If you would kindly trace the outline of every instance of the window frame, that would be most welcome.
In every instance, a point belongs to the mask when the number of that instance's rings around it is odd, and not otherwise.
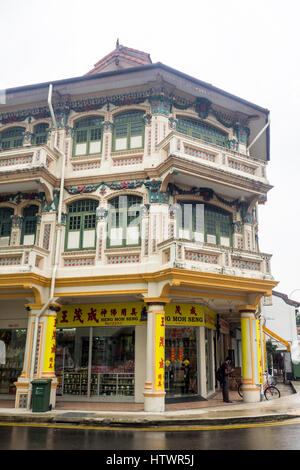
[[[143,200],[142,196],[129,194],[130,195],[122,195],[112,198],[108,201],[109,207],[108,213],[107,228],[107,233],[106,248],[137,247],[141,246],[141,230],[142,228],[141,219]],[[132,223],[134,219],[138,220],[138,224],[134,224],[131,226],[138,226],[138,243],[127,243],[127,229]],[[118,245],[119,244],[111,244],[111,228],[122,229],[122,243]],[[126,197],[126,205],[120,207],[120,198]],[[112,226],[112,219],[115,215],[115,220],[119,220],[118,221],[115,226]],[[130,209],[139,213],[136,215],[129,215]],[[118,208],[113,208],[114,201],[118,200]],[[128,202],[128,198],[132,198],[130,205]],[[129,220],[131,216],[133,220]]]
[[[65,251],[72,251],[95,250],[96,248],[96,243],[97,239],[96,234],[97,223],[96,216],[96,211],[99,204],[99,201],[92,199],[81,199],[76,201],[72,202],[68,205],[68,209],[66,222],[65,243]],[[89,230],[90,231],[94,231],[95,236],[94,239],[94,246],[83,247],[84,236],[84,232]],[[68,248],[69,236],[71,232],[79,232],[79,239],[78,248],[73,248],[75,247]],[[70,209],[76,208],[76,206],[86,204],[87,200],[91,205],[91,210],[75,210],[70,211]],[[87,218],[92,216],[92,223],[93,227],[87,227],[85,226]],[[80,223],[74,228],[70,228],[71,222],[72,220],[76,221]]]
[[[26,130],[26,128],[21,126],[14,126],[0,132],[0,150],[9,150],[15,148],[22,147],[24,143],[24,137]],[[7,137],[3,137],[3,135],[10,133],[14,131],[20,131],[20,134],[8,136]],[[8,147],[3,148],[3,144],[4,142],[8,142],[10,143]],[[13,141],[12,145],[11,141]]]
[[[88,155],[97,155],[102,153],[103,139],[103,128],[102,126],[104,122],[104,116],[98,116],[92,115],[94,116],[87,116],[77,120],[74,124],[73,129],[73,140],[72,157],[80,157]],[[90,148],[91,142],[97,142],[100,141],[100,150],[96,152],[90,152]],[[86,144],[86,152],[84,153],[76,154],[76,145],[84,143]],[[90,124],[85,126],[78,126],[78,124],[91,121],[90,123],[99,119],[100,124],[94,125]],[[86,132],[86,139],[78,141],[78,132]],[[92,134],[95,130],[100,131],[100,139],[92,139]]]
[[[49,125],[48,123],[43,122],[35,125],[33,129],[33,145],[43,145],[47,143],[49,130],[50,130]],[[37,133],[36,128],[40,128],[43,126],[44,128],[43,132],[38,132]],[[42,137],[43,139],[43,140],[39,142],[37,140],[41,139]]]
[[[228,133],[212,125],[193,118],[183,116],[179,116],[177,119],[177,131],[185,135],[199,139],[203,140],[207,143],[210,143],[224,147],[225,147],[228,140]],[[212,134],[209,133],[212,132]]]
[[[8,246],[10,245],[12,226],[12,217],[14,214],[14,209],[9,207],[1,207],[0,210],[0,239],[8,238],[8,244],[6,245],[0,245],[1,246]],[[9,227],[7,231],[3,233],[7,227]]]
[[[112,141],[112,151],[116,152],[129,150],[142,149],[144,148],[145,132],[145,128],[144,117],[145,112],[142,110],[131,110],[129,111],[125,111],[114,116],[113,138]],[[126,148],[120,149],[116,149],[116,140],[119,138],[126,138]],[[131,137],[141,136],[141,146],[137,147],[131,147]],[[140,122],[142,126],[142,133],[132,133],[132,126]],[[126,136],[125,134],[121,136],[117,137],[118,126],[127,126]],[[127,115],[130,119],[130,117],[135,115],[139,115],[139,118],[135,119],[122,120],[123,116],[125,119]],[[117,122],[120,118],[120,123]]]
[[[192,205],[192,218],[189,226],[187,230],[189,231],[189,240],[195,241],[196,216],[196,204],[204,204],[204,222],[203,233],[204,243],[211,243],[217,246],[228,246],[226,245],[221,245],[221,238],[225,237],[229,239],[229,247],[233,247],[233,229],[232,216],[231,212],[214,205],[204,203],[200,201],[181,200],[176,203],[182,206],[186,204]],[[177,217],[177,238],[179,238],[179,230],[183,230],[182,224],[184,219],[184,210],[182,208]],[[206,240],[208,235],[216,236],[216,242],[214,243]],[[227,234],[225,234],[222,228],[222,223],[225,223],[228,230]],[[215,225],[215,230],[210,230],[209,225],[212,221]],[[225,221],[227,217],[228,221]]]
[[[34,240],[32,244],[29,245],[35,245],[37,230],[38,218],[39,206],[33,204],[27,206],[23,208],[23,219],[21,233],[20,244],[24,246],[24,237],[27,235],[34,235]],[[31,209],[33,212],[33,208],[35,208],[34,210],[35,214],[33,215],[24,215],[24,211]],[[27,232],[27,228],[31,223],[34,228],[32,229]]]

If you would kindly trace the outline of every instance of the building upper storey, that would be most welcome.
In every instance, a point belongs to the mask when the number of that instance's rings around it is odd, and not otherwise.
[[[5,90],[0,101],[0,184],[2,172],[45,167],[45,175],[49,173],[52,178],[51,184],[58,187],[61,167],[58,163],[59,155],[57,148],[67,156],[65,178],[73,179],[114,173],[149,170],[153,174],[153,169],[160,167],[162,173],[166,166],[160,166],[170,157],[175,157],[180,161],[194,162],[200,167],[213,169],[267,185],[265,167],[269,157],[269,111],[164,65],[160,63],[151,64],[150,55],[118,45],[114,52],[100,60],[88,74],[80,77],[21,87]],[[49,86],[53,89],[51,100],[53,116],[49,107]]]
[[[112,273],[121,268],[127,273],[145,266],[147,271],[173,266],[267,279],[271,278],[270,255],[259,252],[257,203],[264,203],[271,187],[266,176],[266,166],[269,159],[269,111],[161,64],[153,64],[148,54],[117,45],[116,49],[98,62],[86,76],[6,90],[0,108],[0,264],[7,273],[29,268],[39,273],[51,275],[56,229],[63,224],[58,276],[64,277],[66,271],[79,276],[78,266],[86,270]]]

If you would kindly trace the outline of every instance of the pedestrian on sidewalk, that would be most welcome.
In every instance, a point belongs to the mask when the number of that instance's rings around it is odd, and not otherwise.
[[[222,364],[221,367],[223,374],[223,379],[221,383],[222,389],[223,401],[227,403],[231,403],[233,402],[229,400],[229,377],[232,370],[231,369],[231,358],[228,356]]]

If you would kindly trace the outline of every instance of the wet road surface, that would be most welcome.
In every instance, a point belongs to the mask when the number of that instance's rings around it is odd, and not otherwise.
[[[144,450],[157,450],[161,451],[170,450],[270,450],[300,450],[300,418],[292,420],[288,420],[283,423],[273,423],[269,425],[265,423],[239,426],[232,426],[228,428],[208,429],[197,427],[191,429],[187,427],[177,428],[173,430],[165,430],[161,428],[148,430],[108,429],[90,429],[77,426],[66,426],[58,427],[54,425],[34,426],[0,423],[0,450],[110,450],[114,451],[121,450],[139,451]]]

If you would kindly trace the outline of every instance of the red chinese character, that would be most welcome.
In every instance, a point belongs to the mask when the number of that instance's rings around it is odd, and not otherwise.
[[[63,311],[62,312],[62,316],[61,323],[68,323],[67,315],[67,311],[65,310]]]
[[[182,313],[179,305],[176,305],[175,311],[175,315],[176,314],[182,315]]]
[[[88,312],[88,321],[94,321],[98,323],[99,321],[96,317],[96,309],[91,308],[91,310],[92,311]]]
[[[132,316],[136,316],[137,314],[136,309],[134,308],[132,308],[131,314]]]
[[[164,319],[164,317],[161,318],[161,322],[160,326],[165,326]]]
[[[81,317],[82,313],[82,311],[79,307],[78,310],[76,307],[75,309],[73,321],[79,320],[78,321],[81,323],[83,323],[83,321]]]
[[[55,345],[53,345],[51,349],[51,353],[55,353]]]
[[[121,315],[124,316],[126,316],[127,310],[126,312],[126,308],[123,308],[121,311]]]
[[[162,357],[159,363],[159,368],[162,369],[164,368],[164,360]]]
[[[106,313],[107,315],[107,310],[106,309],[102,309],[100,314],[105,317]]]
[[[191,316],[192,315],[196,315],[195,316],[197,315],[195,307],[193,306],[190,311]]]
[[[164,338],[162,337],[160,337],[159,346],[160,348],[160,346],[164,347]]]
[[[115,309],[111,309],[111,314],[112,316],[116,316],[117,314],[117,310]]]
[[[52,338],[53,339],[55,340],[56,338],[56,331],[53,331]]]

